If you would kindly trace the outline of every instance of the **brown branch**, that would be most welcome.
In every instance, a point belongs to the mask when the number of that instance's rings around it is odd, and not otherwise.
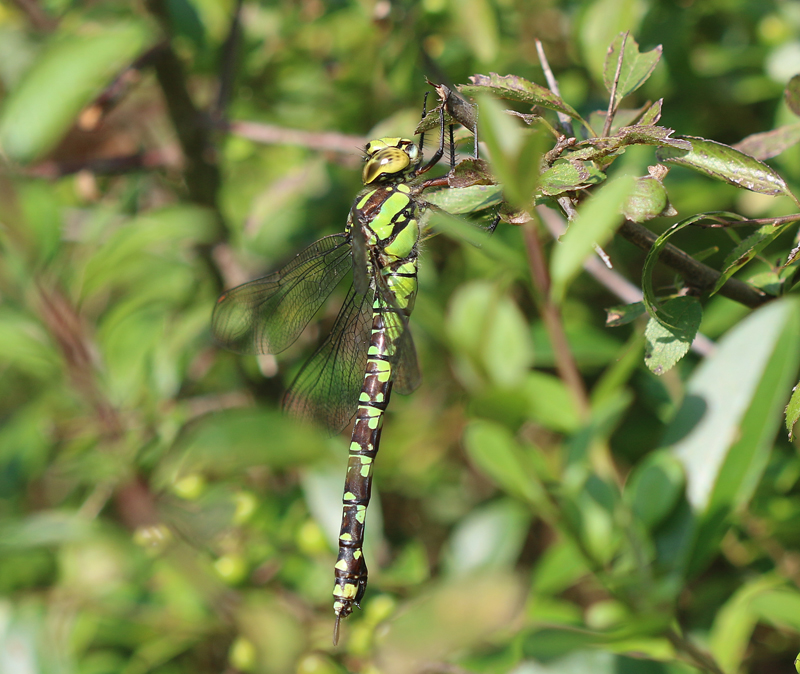
[[[610,133],[617,107],[616,95],[623,61],[626,43],[629,32],[626,31],[622,36],[622,39],[614,78],[610,94],[608,110],[602,133],[602,137],[607,137]],[[608,47],[610,52],[613,47]]]
[[[550,279],[544,255],[534,222],[530,221],[523,226],[523,234],[528,254],[534,294],[544,324],[553,348],[556,365],[559,375],[571,393],[579,414],[584,420],[589,415],[589,402],[584,383],[569,347],[558,307],[549,299]]]
[[[262,144],[293,145],[311,148],[318,150],[335,152],[343,154],[361,155],[368,138],[335,133],[325,133],[309,132],[265,124],[243,121],[234,121],[227,123],[221,123],[217,127],[239,136]]]
[[[537,52],[549,89],[557,96],[561,96],[558,82],[551,69],[542,44],[540,40],[536,39],[535,41]],[[557,117],[564,133],[569,139],[575,136],[572,120],[567,114],[559,111]]]
[[[218,214],[217,196],[220,185],[220,176],[216,161],[216,154],[210,136],[210,126],[204,116],[195,106],[188,92],[183,67],[171,45],[167,45],[157,52],[153,61],[157,79],[164,95],[170,117],[174,126],[185,157],[184,175],[190,198],[193,202],[211,208]],[[164,0],[147,0],[146,4],[150,12],[159,20],[166,35],[170,35],[169,17]]]
[[[243,0],[237,0],[233,13],[227,38],[223,44],[221,50],[219,84],[216,101],[211,111],[211,118],[216,121],[224,119],[230,101],[235,75],[238,50],[241,39],[241,12]]]
[[[178,146],[168,146],[161,149],[145,151],[130,155],[125,155],[114,157],[94,158],[78,160],[50,161],[42,162],[25,171],[25,175],[37,178],[54,179],[84,171],[88,171],[97,175],[117,175],[163,167],[180,167],[180,152]]]
[[[58,20],[49,16],[36,0],[12,0],[13,4],[22,12],[26,15],[32,26],[37,30],[43,32],[52,32],[58,27]]]
[[[721,275],[719,272],[696,260],[680,249],[671,244],[667,244],[659,255],[659,260],[680,274],[687,284],[702,291],[710,290]],[[736,279],[731,278],[720,289],[719,294],[751,308],[755,308],[764,304],[771,299],[768,295]],[[618,230],[620,235],[644,251],[649,251],[658,236],[647,228],[641,225],[626,220]]]

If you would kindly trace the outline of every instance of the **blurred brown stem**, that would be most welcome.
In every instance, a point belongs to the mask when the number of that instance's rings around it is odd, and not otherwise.
[[[535,219],[523,225],[523,233],[528,254],[534,292],[542,318],[553,348],[558,373],[571,393],[580,416],[585,419],[589,413],[588,397],[581,377],[569,347],[558,307],[550,300],[550,279],[541,245],[536,228]]]
[[[720,276],[719,272],[697,261],[680,249],[668,243],[659,254],[659,260],[680,274],[688,285],[701,291],[710,290]],[[730,278],[720,290],[719,294],[754,309],[772,299],[767,295],[736,279]],[[644,251],[649,251],[658,236],[647,228],[641,225],[625,220],[618,231],[620,235]]]
[[[172,122],[177,134],[185,159],[184,175],[190,198],[193,202],[211,208],[219,215],[217,196],[220,185],[220,176],[216,161],[216,154],[211,139],[210,126],[205,117],[195,106],[187,90],[186,79],[182,65],[171,45],[167,44],[164,48],[157,51],[153,60],[156,76],[163,93]],[[164,0],[147,0],[147,7],[159,21],[166,35],[171,35],[169,17]]]

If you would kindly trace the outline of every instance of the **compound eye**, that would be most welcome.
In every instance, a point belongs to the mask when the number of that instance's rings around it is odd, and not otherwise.
[[[389,176],[401,174],[409,167],[411,161],[408,155],[401,149],[394,147],[388,147],[377,152],[369,158],[363,169],[362,178],[364,184],[369,185],[384,176]]]

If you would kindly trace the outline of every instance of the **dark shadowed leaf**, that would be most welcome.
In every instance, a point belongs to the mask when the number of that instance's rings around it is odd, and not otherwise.
[[[782,126],[770,131],[750,135],[732,147],[759,160],[764,160],[777,156],[787,149],[800,142],[800,122]]]
[[[786,104],[794,114],[800,116],[800,75],[794,75],[789,81],[784,93]]]
[[[716,293],[732,275],[756,256],[770,243],[785,230],[789,227],[794,227],[794,222],[782,225],[764,225],[737,245],[726,258],[722,266],[722,273],[712,289],[711,294]]]

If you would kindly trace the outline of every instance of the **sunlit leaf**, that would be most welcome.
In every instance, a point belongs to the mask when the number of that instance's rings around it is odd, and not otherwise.
[[[619,76],[615,94],[615,105],[632,92],[642,86],[652,73],[661,57],[662,49],[661,44],[648,52],[640,53],[638,44],[630,34],[618,36],[610,46],[607,53],[604,67],[603,76],[604,83],[608,91],[611,92],[619,65]],[[619,64],[619,55],[622,50],[622,62]]]
[[[691,142],[692,149],[687,151],[664,147],[659,148],[656,152],[658,160],[694,169],[708,176],[748,190],[763,194],[772,195],[784,194],[793,198],[791,193],[783,179],[775,170],[760,161],[729,146],[710,140],[689,136],[678,136]]]
[[[96,27],[92,31],[68,36],[52,42],[5,102],[0,117],[0,146],[9,157],[20,162],[27,162],[37,159],[53,148],[74,121],[81,110],[97,96],[125,66],[129,64],[148,42],[149,31],[146,26],[130,17],[125,23]]]
[[[545,87],[515,75],[500,76],[494,72],[487,75],[474,75],[469,78],[472,84],[459,86],[459,90],[466,95],[488,94],[508,100],[523,102],[533,106],[539,106],[563,113],[574,119],[586,124],[577,111],[565,102],[558,96]]]

